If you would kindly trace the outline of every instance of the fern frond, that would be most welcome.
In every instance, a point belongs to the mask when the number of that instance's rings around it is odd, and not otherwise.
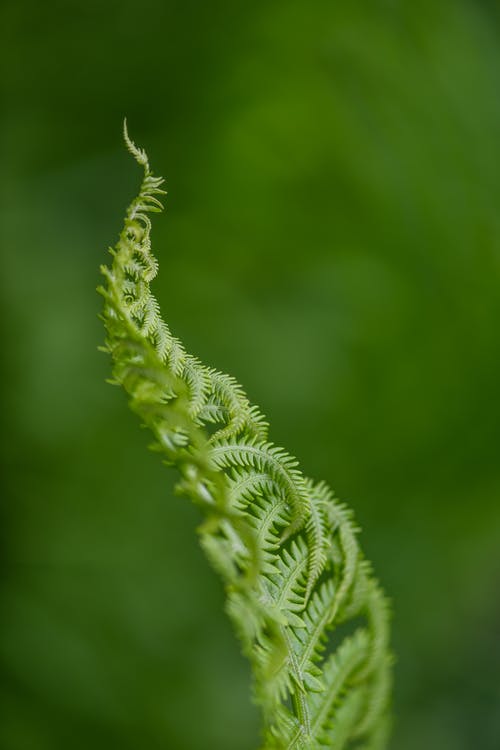
[[[268,424],[233,377],[207,367],[187,352],[161,317],[160,308],[149,287],[158,270],[151,247],[149,214],[162,210],[163,180],[152,175],[147,155],[130,138],[124,124],[125,145],[145,172],[138,196],[131,203],[109,267],[102,266],[103,317],[107,333],[104,349],[112,355],[114,383],[120,384],[128,394],[130,406],[153,435],[152,448],[179,472],[178,490],[191,498],[200,508],[205,519],[199,530],[201,543],[211,563],[227,586],[227,611],[253,668],[255,697],[263,713],[263,750],[317,750],[327,747],[337,750],[352,745],[381,750],[387,736],[391,675],[387,602],[360,550],[351,511],[337,501],[325,483],[315,483],[301,475],[297,460],[268,439]],[[328,639],[336,626],[361,617],[365,625],[343,639],[335,651],[325,656]]]

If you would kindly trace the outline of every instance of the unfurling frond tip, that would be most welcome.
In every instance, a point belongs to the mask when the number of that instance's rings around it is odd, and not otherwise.
[[[126,146],[128,150],[140,165],[144,167],[146,172],[149,172],[149,163],[147,155],[145,150],[141,149],[133,142],[128,133],[127,120],[125,116],[123,123],[123,135]]]

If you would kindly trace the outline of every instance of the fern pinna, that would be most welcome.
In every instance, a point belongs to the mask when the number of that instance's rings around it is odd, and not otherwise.
[[[385,747],[388,730],[388,707],[391,679],[391,658],[388,646],[388,609],[386,600],[358,546],[357,531],[350,510],[336,500],[325,483],[315,483],[302,475],[294,458],[268,440],[268,425],[257,407],[251,405],[238,383],[231,377],[207,367],[185,351],[161,317],[157,301],[149,289],[158,267],[151,250],[149,213],[161,210],[162,179],[152,175],[146,154],[130,140],[125,127],[126,146],[145,171],[138,197],[131,203],[109,267],[102,266],[105,283],[99,290],[105,300],[103,316],[107,332],[106,349],[113,358],[113,382],[124,387],[133,410],[154,435],[153,449],[180,472],[179,488],[201,508],[205,519],[199,530],[203,548],[226,585],[227,609],[253,670],[255,698],[263,713],[263,750],[301,750]]]

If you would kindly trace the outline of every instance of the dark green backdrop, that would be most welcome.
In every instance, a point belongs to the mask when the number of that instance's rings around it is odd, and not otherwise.
[[[197,511],[172,493],[173,477],[146,448],[148,439],[126,407],[124,395],[104,384],[109,362],[95,350],[103,337],[99,320],[98,271],[141,176],[120,142],[122,117],[168,183],[167,214],[156,219],[153,238],[162,267],[156,290],[172,329],[206,362],[235,374],[272,421],[272,438],[299,456],[308,475],[327,479],[356,510],[366,549],[394,602],[394,647],[397,652],[394,749],[403,750],[496,750],[500,745],[500,467],[498,459],[500,428],[500,20],[497,3],[475,0],[251,2],[3,0],[0,11],[1,106],[2,394],[4,485],[1,507],[0,652],[0,747],[4,750],[212,750],[255,750],[258,742],[258,716],[248,700],[249,674],[222,611],[223,592],[196,545]]]

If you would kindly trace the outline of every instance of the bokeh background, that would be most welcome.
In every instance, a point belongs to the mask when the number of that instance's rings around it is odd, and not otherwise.
[[[119,0],[75,2],[4,0],[0,6],[1,118],[2,459],[0,619],[0,747],[4,750],[139,750],[251,750],[258,745],[258,713],[248,700],[250,675],[223,612],[223,591],[196,544],[197,511],[173,494],[174,475],[146,450],[148,437],[128,412],[123,394],[105,384],[110,364],[96,349],[102,340],[98,268],[117,235],[125,208],[141,176],[120,140],[122,117],[168,183],[167,213],[155,220],[153,240],[162,268],[155,288],[170,326],[203,361],[235,374],[272,422],[272,439],[300,457],[307,475],[325,479],[356,509],[364,546],[393,601],[396,669],[394,749],[403,750],[496,750],[500,745],[500,460],[500,13],[494,0],[344,1]]]

